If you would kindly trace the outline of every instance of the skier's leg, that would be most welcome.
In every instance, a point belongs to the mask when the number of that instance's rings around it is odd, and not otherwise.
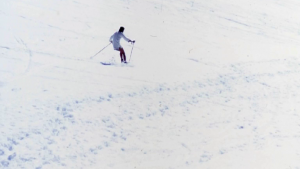
[[[122,61],[122,62],[126,62],[126,56],[123,48],[120,48],[120,54]]]
[[[120,54],[121,62],[123,62],[123,59],[122,54],[123,56],[122,51],[123,51],[122,48],[119,48]]]
[[[126,61],[126,56],[124,50],[123,52],[123,57],[125,63]]]

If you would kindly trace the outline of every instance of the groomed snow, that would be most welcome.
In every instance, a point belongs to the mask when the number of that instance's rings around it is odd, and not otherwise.
[[[292,0],[141,0],[1,0],[0,6],[0,168],[19,169],[168,169],[295,169],[300,168],[300,58],[300,1]],[[89,59],[109,43],[109,37],[121,26],[125,27],[125,35],[136,42],[134,46],[124,41],[121,42],[130,61],[128,65],[121,65],[119,55],[111,45],[92,59]],[[104,66],[99,62],[115,62],[110,66]]]

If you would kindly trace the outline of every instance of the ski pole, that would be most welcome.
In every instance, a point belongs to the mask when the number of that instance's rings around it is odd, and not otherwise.
[[[110,41],[110,43],[98,52],[93,56],[89,58],[91,59],[101,52],[102,51],[112,43]]]
[[[133,49],[135,41],[134,40],[133,44],[130,56],[129,62],[130,62]]]

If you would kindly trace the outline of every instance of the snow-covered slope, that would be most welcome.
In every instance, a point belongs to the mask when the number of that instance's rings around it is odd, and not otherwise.
[[[300,168],[300,125],[299,121],[300,55],[299,0],[242,0],[212,0],[208,1],[196,0],[63,0],[2,0],[0,6],[0,168],[46,169],[51,168],[131,169],[238,168],[260,169],[271,168]],[[125,36],[136,41],[134,46],[122,41],[128,59],[133,48],[129,66],[120,64],[119,54],[110,46],[92,59],[89,58],[108,44],[109,37],[121,26],[125,27]],[[112,66],[104,66],[99,63],[113,61],[117,64]]]

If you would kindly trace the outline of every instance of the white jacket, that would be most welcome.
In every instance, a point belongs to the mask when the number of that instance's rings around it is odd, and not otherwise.
[[[122,32],[117,32],[115,33],[111,36],[109,41],[112,41],[114,49],[117,50],[119,50],[120,46],[122,49],[122,46],[120,44],[120,39],[122,38],[126,40],[127,42],[131,41],[131,40],[124,36]]]

